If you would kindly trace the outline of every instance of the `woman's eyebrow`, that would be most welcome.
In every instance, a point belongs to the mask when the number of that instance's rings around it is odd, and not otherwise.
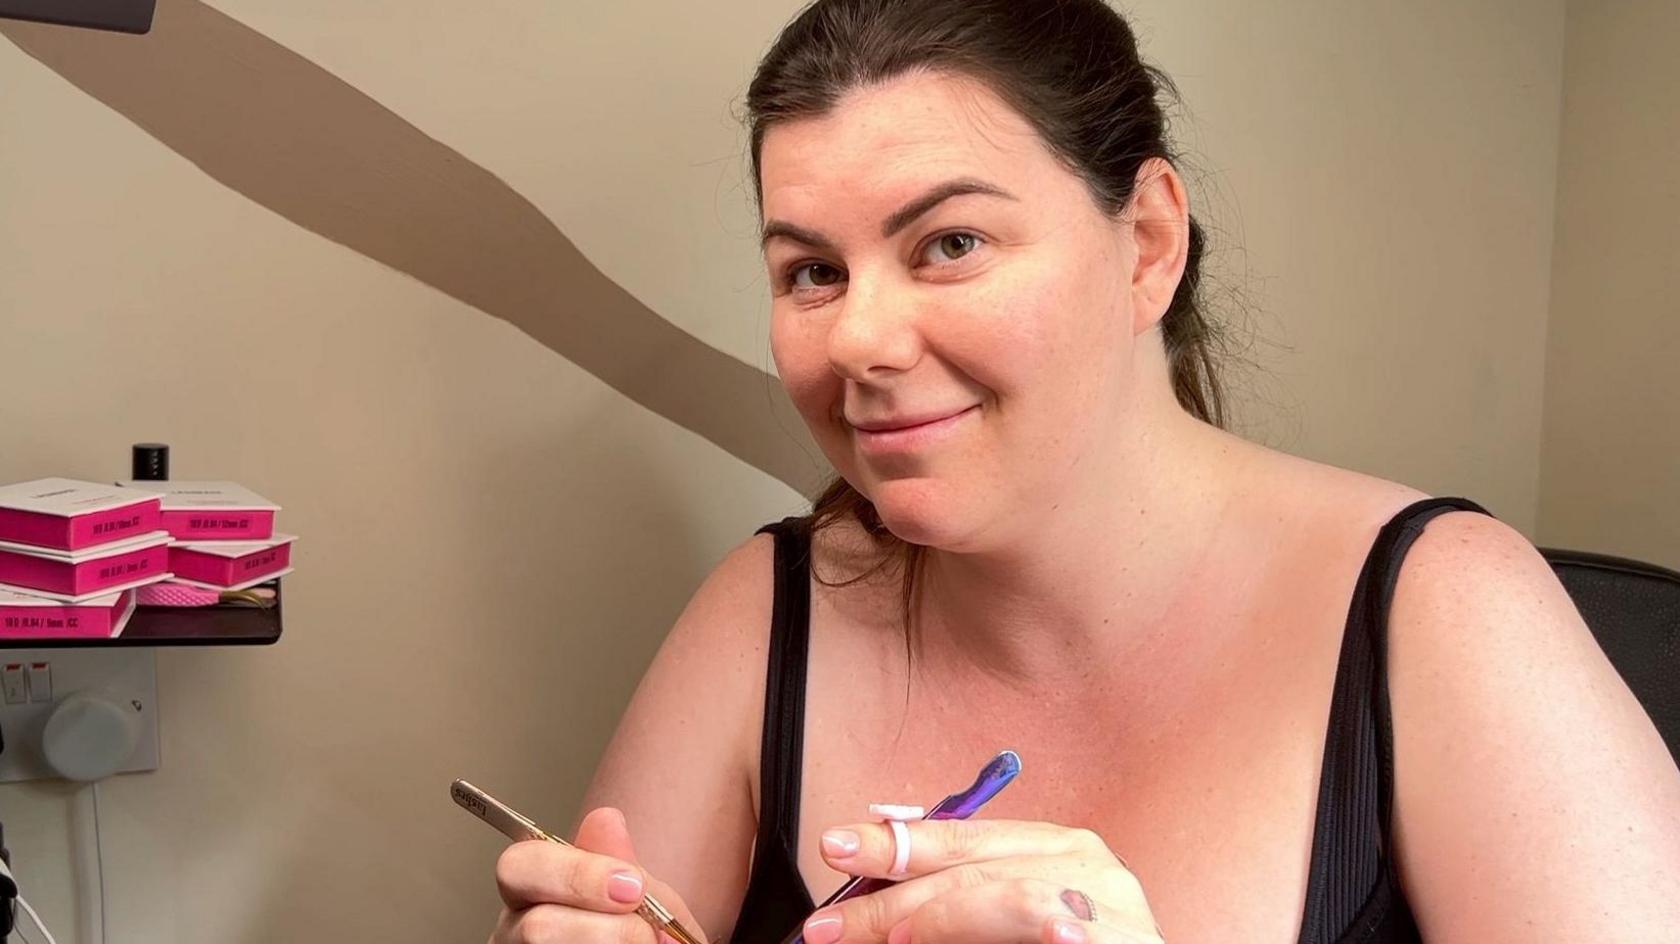
[[[911,201],[884,221],[882,228],[882,238],[889,238],[944,201],[955,196],[978,194],[996,196],[1011,200],[1016,199],[1013,195],[994,185],[974,177],[960,177],[937,185],[921,196]]]
[[[765,246],[773,238],[780,237],[787,238],[824,251],[835,252],[835,245],[825,237],[815,232],[793,224],[778,220],[770,220],[762,228],[761,247]]]
[[[961,177],[938,184],[893,213],[882,224],[882,238],[891,237],[947,199],[962,195],[981,194],[1016,200],[1015,196],[988,182],[972,177]],[[829,239],[811,230],[780,220],[769,220],[762,228],[761,247],[776,237],[784,237],[824,251],[834,251],[835,247]]]

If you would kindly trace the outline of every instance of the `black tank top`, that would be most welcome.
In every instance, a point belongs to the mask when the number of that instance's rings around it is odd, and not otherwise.
[[[1458,497],[1421,500],[1400,511],[1381,529],[1358,578],[1346,622],[1332,698],[1299,944],[1419,944],[1421,940],[1410,910],[1399,889],[1390,852],[1393,757],[1386,665],[1387,616],[1404,555],[1430,519],[1455,509],[1488,514],[1477,504]],[[816,907],[796,866],[809,628],[809,521],[792,517],[760,529],[775,537],[774,596],[762,744],[760,816],[749,882],[731,941],[735,944],[780,944]]]

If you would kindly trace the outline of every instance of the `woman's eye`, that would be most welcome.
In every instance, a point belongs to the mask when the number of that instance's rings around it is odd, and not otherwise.
[[[838,283],[842,278],[842,274],[837,268],[821,263],[808,263],[799,266],[792,270],[790,282],[793,287],[806,289],[826,287]]]
[[[924,252],[924,260],[934,264],[953,261],[973,251],[979,245],[979,238],[973,234],[962,232],[951,232],[943,235],[929,243]]]

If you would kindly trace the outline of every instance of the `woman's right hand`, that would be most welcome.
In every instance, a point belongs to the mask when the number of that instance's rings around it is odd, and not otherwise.
[[[635,912],[649,892],[689,930],[706,939],[687,906],[669,887],[649,878],[638,865],[623,813],[609,806],[592,810],[580,824],[574,848],[546,841],[522,841],[511,844],[497,860],[496,879],[504,906],[489,944],[675,944],[669,936],[657,932]]]

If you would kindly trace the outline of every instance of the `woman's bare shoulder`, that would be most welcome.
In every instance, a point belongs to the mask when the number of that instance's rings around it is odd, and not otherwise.
[[[688,727],[677,719],[694,718],[696,711],[712,713],[737,710],[761,698],[763,657],[766,650],[773,598],[774,543],[770,534],[755,534],[728,551],[697,588],[671,628],[642,679],[614,747],[621,739],[668,735],[667,727]],[[723,731],[715,727],[692,733],[710,741]]]
[[[1390,682],[1396,763],[1396,827],[1401,861],[1421,923],[1444,939],[1515,940],[1543,925],[1566,937],[1587,934],[1613,940],[1664,940],[1680,918],[1680,905],[1670,893],[1680,872],[1680,774],[1655,728],[1605,655],[1544,557],[1523,534],[1495,519],[1471,513],[1449,513],[1429,523],[1407,555],[1390,610]]]
[[[773,598],[774,543],[771,535],[759,534],[744,540],[727,553],[702,582],[671,629],[640,682],[597,770],[584,808],[608,805],[624,810],[645,867],[679,889],[705,928],[727,928],[743,892],[747,860],[756,826],[755,777],[758,732],[764,692],[764,670]]]
[[[1405,506],[1430,497],[1427,493],[1403,483],[1260,446],[1253,446],[1254,456],[1245,464],[1241,500],[1250,513],[1278,523],[1315,543],[1337,545],[1369,543],[1378,529]]]

